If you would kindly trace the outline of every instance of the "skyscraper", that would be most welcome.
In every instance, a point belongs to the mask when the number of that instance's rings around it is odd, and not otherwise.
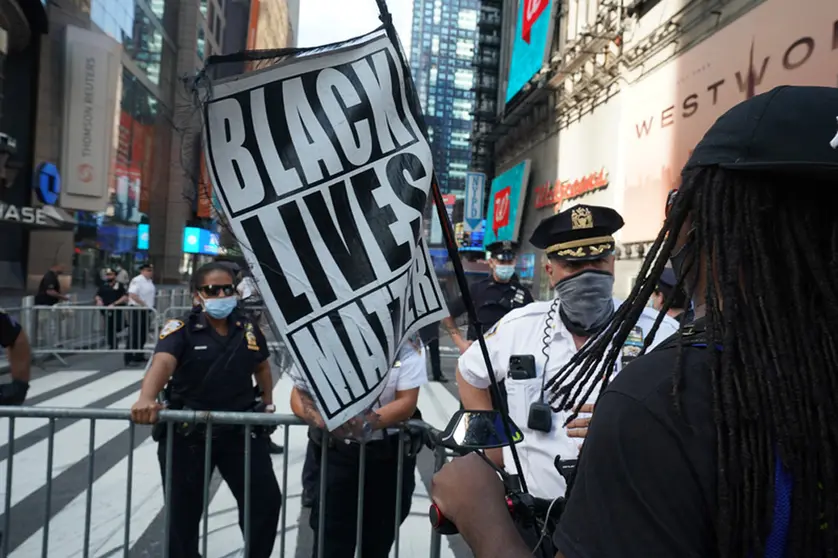
[[[414,0],[411,48],[411,69],[426,118],[438,181],[443,192],[461,194],[464,189],[464,179],[471,162],[470,140],[472,128],[472,114],[475,95],[472,90],[474,77],[473,61],[480,5],[480,0]]]

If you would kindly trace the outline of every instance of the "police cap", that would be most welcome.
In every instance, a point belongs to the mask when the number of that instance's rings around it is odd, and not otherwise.
[[[838,173],[838,94],[838,89],[830,87],[798,86],[781,86],[753,97],[731,108],[716,121],[696,147],[684,168],[717,167],[734,170],[803,172],[821,174]]]
[[[677,283],[677,278],[672,268],[667,267],[663,271],[659,279],[659,285],[671,289],[675,287]]]
[[[515,259],[518,247],[518,243],[513,241],[496,241],[486,246],[486,250],[490,252],[493,259],[497,259],[499,261],[511,261]]]
[[[545,219],[537,226],[530,239],[532,245],[545,251],[548,256],[558,259],[582,261],[598,259],[611,254],[615,247],[615,241],[612,235],[624,225],[623,219],[616,210],[606,207],[580,204]]]

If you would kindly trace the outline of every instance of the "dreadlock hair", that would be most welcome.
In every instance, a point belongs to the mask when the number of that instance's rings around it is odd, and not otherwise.
[[[640,315],[671,254],[680,230],[690,217],[691,228],[683,272],[675,291],[684,284],[689,295],[703,272],[707,340],[709,348],[717,445],[718,481],[717,541],[721,558],[763,557],[773,515],[775,463],[778,457],[793,480],[792,514],[787,547],[789,557],[838,556],[838,460],[838,218],[820,193],[835,185],[815,177],[785,176],[706,168],[687,172],[666,220],[642,265],[635,287],[600,335],[585,346],[548,383],[554,408],[573,411],[586,402],[597,386],[607,387],[619,352]],[[674,405],[680,412],[683,349],[679,347],[673,378]],[[672,302],[669,298],[645,341],[644,353]]]

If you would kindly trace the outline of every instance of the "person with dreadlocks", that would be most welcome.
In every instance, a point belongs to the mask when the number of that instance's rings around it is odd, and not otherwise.
[[[677,328],[680,324],[685,324],[691,322],[693,318],[693,312],[686,292],[678,283],[675,273],[670,267],[663,270],[658,282],[658,284],[652,295],[651,301],[653,308],[659,311],[663,311],[664,305],[669,301],[668,310],[665,312],[666,316],[663,320],[673,325]]]
[[[570,414],[564,410],[552,412],[547,401],[546,380],[556,374],[590,339],[596,339],[621,302],[613,298],[615,233],[625,224],[618,212],[608,207],[579,204],[546,219],[536,227],[530,239],[531,245],[546,252],[548,262],[545,269],[554,287],[554,300],[533,303],[508,313],[484,336],[497,382],[505,386],[510,418],[524,433],[523,441],[516,446],[520,452],[525,483],[532,496],[550,502],[565,495],[566,481],[556,465],[557,456],[565,469],[567,462],[576,461],[589,417],[583,417],[566,427],[565,423]],[[458,360],[457,377],[459,391],[464,408],[468,410],[492,409],[492,402],[488,390],[491,380],[479,346],[473,344]],[[618,369],[639,354],[645,341],[651,342],[657,312],[648,308],[635,318],[630,337],[623,339],[615,349],[622,357],[614,366]],[[532,549],[541,542],[537,555],[553,556],[549,541],[522,521],[519,526]],[[488,452],[498,465],[504,466],[509,474],[516,475],[517,470],[509,447]],[[663,340],[678,329],[665,325],[657,337]]]
[[[668,260],[694,302],[697,320],[649,354],[632,362],[599,397],[566,509],[554,536],[559,558],[640,557],[803,558],[838,557],[838,350],[838,216],[823,195],[838,179],[838,88],[783,86],[754,97],[732,108],[711,127],[686,163],[677,195],[670,198],[665,223],[645,260],[632,293],[603,331],[619,344],[644,306]],[[504,509],[503,490],[490,467],[473,456],[444,467],[434,479],[433,499],[447,517],[454,521],[479,558],[530,556]],[[601,343],[591,343],[550,382],[556,408],[572,409],[591,394],[572,394],[567,389],[598,373],[607,386],[616,351]]]

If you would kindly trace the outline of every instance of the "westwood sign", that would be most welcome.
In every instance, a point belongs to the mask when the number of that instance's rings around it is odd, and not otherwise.
[[[608,187],[609,181],[609,176],[606,170],[603,169],[598,172],[592,173],[580,179],[572,181],[557,181],[553,184],[549,183],[541,185],[535,188],[534,197],[535,201],[534,204],[535,208],[540,208],[552,205],[560,204],[565,201],[576,198],[588,193]]]

